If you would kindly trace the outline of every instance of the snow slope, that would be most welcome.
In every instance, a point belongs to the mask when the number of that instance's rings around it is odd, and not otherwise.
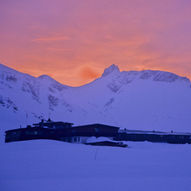
[[[51,117],[54,120],[59,120],[73,122],[77,125],[91,123],[102,123],[110,125],[114,125],[129,129],[136,129],[159,130],[168,131],[172,130],[177,131],[187,131],[191,132],[191,84],[189,79],[168,72],[147,70],[145,71],[124,71],[120,72],[118,66],[112,65],[106,69],[101,77],[90,83],[80,87],[71,87],[61,84],[50,77],[45,75],[36,78],[29,75],[16,71],[1,64],[0,69],[0,122],[2,125],[1,131],[12,128],[16,128],[22,125],[39,121],[39,119]]]
[[[140,143],[128,142],[129,148],[98,147],[66,143],[53,141],[34,140],[30,141],[5,144],[0,144],[1,157],[0,158],[0,190],[5,191],[54,191],[61,191],[65,190],[70,191],[106,191],[104,190],[113,191],[125,190],[138,191],[142,190],[151,191],[167,191],[171,190],[176,191],[187,191],[191,190],[191,172],[190,160],[191,152],[190,145],[178,145],[142,142]]]
[[[191,85],[189,80],[171,73],[159,71],[139,71],[120,72],[117,66],[113,65],[106,69],[101,77],[86,85],[79,87],[71,87],[63,85],[46,75],[36,78],[29,75],[21,73],[3,65],[0,65],[0,122],[1,126],[0,131],[0,149],[1,153],[0,162],[0,190],[5,191],[35,191],[41,190],[52,191],[61,191],[65,190],[70,191],[78,190],[89,191],[98,191],[107,190],[111,191],[122,190],[126,190],[137,191],[141,190],[154,191],[170,191],[191,190],[190,159],[191,153],[190,144],[178,145],[142,142],[138,143],[134,142],[127,142],[129,148],[101,147],[96,147],[79,144],[73,144],[55,141],[39,140],[17,142],[6,144],[2,142],[5,130],[19,127],[21,123],[23,125],[35,122],[42,118],[50,117],[55,120],[60,120],[83,124],[96,122],[120,126],[121,128],[136,129],[164,130],[168,131],[172,129],[178,131],[191,131]]]

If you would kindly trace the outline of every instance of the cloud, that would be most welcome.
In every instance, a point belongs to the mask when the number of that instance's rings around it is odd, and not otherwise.
[[[41,37],[33,39],[32,41],[37,42],[50,42],[59,41],[63,41],[70,40],[70,37],[66,36],[53,36],[51,37]]]
[[[83,66],[80,70],[79,74],[82,80],[89,81],[99,77],[100,74],[92,68],[88,66]]]
[[[166,70],[185,75],[191,76],[191,58],[190,54],[191,50],[191,1],[187,0],[165,0],[161,1],[145,0],[138,0],[104,1],[100,0],[92,1],[83,0],[79,1],[56,0],[54,1],[34,0],[29,3],[28,1],[19,0],[17,1],[5,1],[0,8],[0,18],[5,18],[0,20],[0,42],[1,62],[5,63],[10,66],[14,65],[20,70],[35,75],[39,75],[45,72],[53,76],[58,80],[69,85],[82,85],[97,77],[107,67],[112,64],[117,64],[121,70],[131,70],[154,69]]]
[[[47,51],[48,50],[56,52],[72,52],[72,49],[62,48],[61,48],[47,47]]]

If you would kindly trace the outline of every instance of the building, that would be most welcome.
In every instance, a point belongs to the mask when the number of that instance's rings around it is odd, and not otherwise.
[[[5,142],[21,141],[25,140],[42,139],[47,139],[64,141],[69,142],[85,143],[87,138],[93,136],[98,137],[102,136],[107,137],[112,137],[110,138],[116,137],[119,129],[120,128],[101,124],[93,124],[89,125],[79,126],[72,127],[73,123],[59,122],[54,122],[50,120],[46,121],[42,121],[39,123],[33,125],[35,126],[27,126],[26,128],[22,128],[10,130],[6,131]]]
[[[32,127],[28,126],[27,128],[22,128],[10,130],[6,131],[5,142],[23,141],[25,140],[42,139],[55,139],[55,141],[57,136],[55,130],[46,128],[36,127]]]
[[[28,126],[25,128],[21,128],[17,129],[9,130],[5,132],[5,142],[21,141],[25,140],[42,139],[47,139],[63,141],[68,142],[83,143],[87,143],[87,139],[91,137],[107,137],[111,140],[118,141],[141,141],[158,142],[169,143],[180,144],[191,143],[191,133],[182,133],[168,132],[150,131],[128,130],[120,130],[119,127],[112,126],[101,124],[93,124],[78,126],[73,126],[73,123],[63,122],[54,122],[49,119],[48,121],[42,121],[39,123],[34,124],[34,126]],[[107,141],[103,143],[94,143],[96,144],[104,144],[113,145],[115,144]],[[95,145],[93,143],[90,145]]]
[[[159,142],[177,144],[183,144],[187,143],[191,144],[191,133],[179,133],[173,132],[173,131],[168,133],[168,132],[153,131],[149,131],[131,130],[119,130],[119,132],[115,138],[115,140],[120,141],[140,141]]]
[[[67,136],[82,136],[89,137],[93,136],[98,137],[102,136],[107,137],[112,137],[116,136],[119,130],[119,127],[112,126],[101,124],[88,124],[90,125],[77,126],[70,128],[65,129],[65,132]]]
[[[98,146],[105,146],[120,147],[128,147],[128,145],[122,142],[112,140],[112,139],[105,137],[97,137],[99,138],[93,137],[91,137],[87,139],[85,144],[87,145]]]
[[[56,129],[69,128],[73,126],[73,123],[63,122],[59,121],[61,122],[55,122],[53,121],[49,118],[46,122],[43,120],[39,123],[37,123],[33,124],[35,128],[36,127],[49,128]]]

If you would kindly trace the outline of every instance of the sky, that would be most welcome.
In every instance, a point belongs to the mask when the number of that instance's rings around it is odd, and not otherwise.
[[[61,83],[73,86],[78,86],[89,82],[100,76],[105,68],[113,64],[118,65],[121,70],[141,70],[148,69],[170,71],[191,78],[191,0],[97,0],[0,0],[0,62],[6,65],[22,72],[28,73],[34,76],[39,76],[43,74],[49,75]]]

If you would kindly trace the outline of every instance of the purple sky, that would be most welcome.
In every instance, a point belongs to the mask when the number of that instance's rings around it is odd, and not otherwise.
[[[191,0],[118,0],[31,0],[0,0],[0,62],[4,64],[24,72],[37,76],[43,74],[47,74],[55,78],[59,81],[65,84],[77,86],[88,82],[99,76],[102,72],[104,68],[112,64],[117,64],[123,70],[131,70],[154,69],[164,70],[174,72],[181,75],[191,77]]]

